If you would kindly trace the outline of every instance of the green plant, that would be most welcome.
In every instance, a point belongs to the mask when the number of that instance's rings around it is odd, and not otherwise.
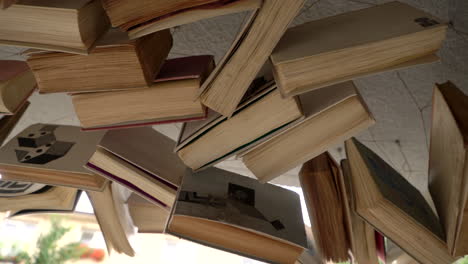
[[[18,253],[15,260],[25,264],[62,264],[69,260],[75,260],[79,259],[81,255],[85,253],[86,249],[80,247],[80,243],[70,243],[58,249],[57,242],[67,233],[72,229],[70,228],[62,226],[60,220],[56,218],[51,218],[51,230],[46,234],[39,237],[37,244],[37,251],[31,256],[26,252],[23,251]]]

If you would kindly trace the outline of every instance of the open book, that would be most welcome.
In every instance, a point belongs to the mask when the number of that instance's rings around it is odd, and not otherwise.
[[[300,204],[299,196],[294,192],[269,184],[262,184],[253,179],[216,168],[209,168],[198,173],[187,173],[183,180],[179,194],[171,215],[167,228],[168,233],[201,243],[206,245],[253,258],[275,263],[294,263],[307,247],[307,242]]]

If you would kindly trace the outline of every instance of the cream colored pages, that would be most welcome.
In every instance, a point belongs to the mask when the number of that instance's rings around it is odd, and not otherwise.
[[[306,23],[290,29],[285,34],[276,47],[271,57],[274,64],[293,60],[328,52],[369,43],[388,39],[425,30],[429,30],[435,27],[446,27],[438,19],[429,14],[403,3],[397,2],[393,2],[352,12],[345,13],[335,16]],[[435,25],[425,27],[424,21],[434,21]],[[421,22],[414,21],[420,19]]]
[[[179,186],[186,169],[186,167],[177,155],[173,151],[175,145],[174,141],[162,134],[149,127],[134,128],[115,130],[111,130],[104,136],[99,144],[100,146],[116,155],[126,161],[135,165],[169,183],[175,186]]]
[[[36,124],[27,128],[12,139],[0,149],[0,169],[3,164],[11,166],[34,168],[41,170],[49,170],[78,173],[87,174],[92,174],[83,167],[95,151],[97,145],[103,136],[105,132],[101,131],[97,132],[82,132],[80,127],[49,124]]]
[[[273,138],[287,132],[292,128],[299,125],[309,119],[343,101],[350,97],[358,95],[355,85],[351,80],[346,82],[330,86],[322,89],[314,90],[298,96],[304,117],[286,126],[267,139]],[[241,158],[250,151],[254,150],[268,142],[268,140],[265,140],[246,150],[238,153],[237,158]]]

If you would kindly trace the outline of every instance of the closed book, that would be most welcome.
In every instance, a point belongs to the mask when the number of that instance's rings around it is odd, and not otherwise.
[[[292,191],[268,184],[262,184],[253,179],[216,168],[209,168],[196,174],[189,173],[185,175],[167,227],[168,233],[209,246],[271,263],[295,263],[307,246],[307,242],[300,204],[299,196]]]
[[[304,194],[306,204],[313,229],[314,240],[318,250],[324,262],[344,262],[350,259],[348,252],[351,248],[350,243],[350,236],[351,230],[349,224],[349,210],[347,193],[344,188],[343,179],[339,166],[328,153],[324,153],[304,163],[299,173],[299,178],[301,187]]]
[[[136,89],[151,84],[163,65],[172,46],[172,36],[168,30],[155,33],[136,40],[129,40],[126,34],[115,29],[111,29],[98,41],[94,49],[86,56],[61,52],[50,52],[31,50],[25,53],[30,55],[27,61],[37,80],[39,93],[55,93],[62,92],[71,93]]]
[[[305,2],[304,0],[264,0],[262,6],[250,16],[227,53],[207,80],[203,85],[200,97],[203,104],[221,114],[230,117],[235,111],[247,90],[267,60],[279,40],[286,30],[289,24],[298,13]]]
[[[118,27],[122,30],[127,32],[131,38],[136,38],[165,29],[217,16],[257,9],[261,6],[262,0],[199,0],[195,1],[185,0],[177,0],[169,1],[163,0],[134,2],[129,0],[104,0],[102,3],[114,27]]]
[[[1,116],[0,121],[0,145],[3,145],[4,142],[11,132],[15,127],[18,122],[22,117],[28,108],[30,104],[27,100],[16,113],[12,115],[5,115]]]
[[[11,115],[18,111],[25,103],[36,87],[36,81],[31,71],[26,63],[22,61],[0,60],[0,113],[4,114]]]
[[[331,147],[349,138],[373,125],[375,122],[365,103],[357,91],[353,82],[347,82],[303,94],[299,98],[300,104],[305,117],[298,123],[292,124],[270,139],[255,146],[241,156],[244,163],[260,181],[267,182],[319,155]]]
[[[167,60],[162,67],[160,72],[150,87],[142,86],[136,89],[108,92],[82,93],[72,95],[72,101],[78,118],[84,130],[108,129],[152,125],[156,124],[188,121],[206,118],[206,109],[198,100],[194,100],[194,96],[198,93],[201,84],[214,67],[213,57],[208,55],[201,55]]]
[[[156,131],[150,127],[134,128],[108,131],[99,143],[96,151],[87,162],[85,167],[98,174],[112,181],[114,181],[130,189],[143,197],[149,201],[169,211],[172,207],[176,198],[177,191],[183,176],[187,168],[173,151],[175,145],[174,141]]]
[[[97,145],[105,132],[82,132],[80,128],[75,126],[71,126],[48,124],[34,124],[25,129],[5,144],[0,150],[0,171],[3,180],[33,182],[51,185],[64,186],[72,187],[87,190],[102,190],[106,184],[107,180],[90,172],[83,167],[95,151]]]
[[[207,122],[198,129],[199,123],[205,123],[205,120],[187,124],[183,127],[181,139],[188,137],[194,138],[189,142],[180,144],[186,144],[176,152],[187,166],[195,170],[202,169],[213,165],[257,144],[268,139],[280,131],[284,127],[302,118],[302,112],[295,98],[283,99],[274,84],[270,84],[256,93],[249,99],[228,119],[221,115],[215,120]],[[193,136],[186,135],[186,133],[193,133]]]
[[[436,61],[437,57],[435,54],[444,41],[447,25],[428,13],[401,2],[392,2],[342,14],[309,22],[289,29],[282,38],[271,55],[271,60],[274,67],[274,75],[280,89],[285,96],[295,95],[370,74]]]
[[[99,0],[18,0],[7,9],[0,9],[0,45],[9,45],[72,53],[87,54],[94,45],[96,41],[110,26],[109,21]]]

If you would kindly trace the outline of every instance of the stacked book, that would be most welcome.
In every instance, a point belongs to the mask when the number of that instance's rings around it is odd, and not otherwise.
[[[28,213],[73,212],[83,190],[89,196],[108,249],[131,256],[137,251],[133,236],[137,233],[165,233],[237,254],[272,263],[311,263],[351,261],[370,264],[385,259],[385,239],[391,240],[417,261],[424,263],[449,263],[468,252],[468,227],[463,218],[468,194],[466,145],[468,141],[468,98],[450,82],[436,87],[434,92],[429,181],[439,219],[416,189],[372,151],[354,138],[376,122],[354,82],[355,78],[439,60],[435,54],[442,45],[447,25],[430,14],[400,2],[392,2],[313,21],[287,29],[306,0],[165,0],[143,1],[117,0],[16,1],[4,0],[0,2],[0,44],[26,47],[27,62],[0,61],[0,136],[2,143],[28,106],[27,99],[37,85],[40,94],[65,93],[70,96],[81,126],[35,124],[26,128],[0,148],[0,211],[10,211],[12,216]],[[216,65],[212,55],[203,55],[169,58],[173,42],[171,28],[203,19],[244,11],[251,12],[228,52]],[[268,182],[301,165],[299,177],[312,224],[311,232],[304,226],[299,195]],[[252,178],[212,167],[231,157],[239,158],[256,178]],[[176,143],[150,126],[171,122],[184,122]],[[346,141],[347,159],[338,163],[326,152],[332,147]]]

